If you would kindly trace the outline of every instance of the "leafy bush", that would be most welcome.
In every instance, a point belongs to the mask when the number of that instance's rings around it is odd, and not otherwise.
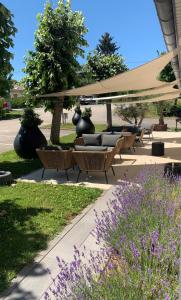
[[[0,118],[2,118],[3,117],[5,112],[4,113],[3,106],[3,101],[4,100],[0,99]]]
[[[75,108],[74,111],[80,114],[82,113],[79,102],[78,105],[77,103]]]
[[[171,106],[170,106],[169,110],[164,114],[169,117],[173,116],[177,117],[181,117],[181,104],[175,104]]]
[[[97,243],[101,242],[102,250],[96,254],[90,253],[89,266],[84,262],[85,253],[81,253],[75,246],[75,251],[74,260],[69,264],[57,258],[58,264],[60,268],[60,272],[54,283],[54,287],[45,293],[45,299],[66,299],[82,299],[99,300],[104,299],[108,300],[117,299],[151,299],[155,300],[162,299],[178,299],[178,294],[180,243],[180,226],[179,222],[180,208],[180,196],[181,188],[179,180],[171,184],[168,178],[163,178],[163,170],[159,171],[154,170],[154,172],[143,172],[138,180],[138,184],[132,184],[123,181],[114,194],[115,198],[108,206],[107,212],[102,213],[101,219],[96,213],[96,227],[94,234],[97,238]]]
[[[27,107],[26,106],[27,99],[24,97],[19,97],[11,99],[11,105],[13,109],[23,108]]]
[[[82,113],[82,117],[89,118],[92,116],[92,112],[91,108],[85,108],[85,109]]]
[[[122,105],[116,105],[114,112],[114,114],[121,118],[122,120],[127,122],[131,124],[141,125],[142,122],[145,116],[146,111],[148,108],[147,104],[126,104]]]
[[[32,108],[25,108],[24,112],[20,119],[21,125],[26,128],[30,128],[32,127],[39,126],[42,122],[41,118],[40,120],[38,113],[37,115]]]

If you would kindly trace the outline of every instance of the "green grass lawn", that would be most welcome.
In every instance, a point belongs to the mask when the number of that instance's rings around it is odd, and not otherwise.
[[[2,116],[0,116],[0,120],[9,120],[19,118],[21,117],[23,111],[19,110],[17,111],[13,110],[8,112],[7,112]]]
[[[0,170],[4,170],[4,171],[8,170],[12,172],[13,178],[15,179],[19,177],[29,173],[37,169],[41,168],[41,163],[38,159],[30,160],[26,160],[19,158],[15,152],[16,151],[9,151],[0,154]]]
[[[75,130],[75,126],[71,123],[66,123],[68,124],[61,124],[61,129],[64,130]],[[106,124],[95,124],[96,132],[99,132],[105,129],[106,129]],[[51,124],[49,124],[47,125],[41,126],[41,128],[45,129],[49,129],[51,128]]]
[[[81,187],[58,185],[33,184],[23,183],[17,183],[16,185],[0,187],[0,291],[2,291],[9,286],[11,280],[13,279],[23,266],[32,261],[37,252],[47,247],[47,243],[57,232],[61,231],[64,227],[71,219],[82,211],[82,209],[92,202],[101,195],[101,190]]]

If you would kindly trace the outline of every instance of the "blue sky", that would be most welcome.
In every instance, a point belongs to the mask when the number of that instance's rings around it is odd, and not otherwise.
[[[123,56],[127,65],[131,69],[148,61],[154,59],[157,55],[157,50],[161,51],[165,50],[165,46],[153,0],[141,0],[137,1],[133,0],[128,0],[124,1],[120,0],[72,0],[72,8],[75,10],[81,10],[85,17],[85,23],[89,31],[86,37],[90,47],[86,48],[86,52],[94,50],[101,35],[107,31],[112,35],[120,48],[119,51]],[[0,1],[14,14],[14,23],[18,30],[18,32],[14,40],[15,46],[13,50],[14,56],[13,64],[14,70],[14,78],[18,80],[23,77],[22,69],[24,65],[23,60],[27,51],[33,49],[34,37],[34,33],[37,27],[37,22],[36,17],[38,13],[43,11],[45,0],[31,0],[27,1],[17,0],[4,0]],[[56,6],[57,0],[50,1]]]

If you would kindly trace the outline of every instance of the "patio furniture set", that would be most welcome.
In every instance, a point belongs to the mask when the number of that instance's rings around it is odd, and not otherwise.
[[[121,154],[125,149],[129,149],[131,151],[135,151],[134,146],[137,140],[142,143],[142,138],[144,133],[144,129],[140,130],[140,135],[137,136],[136,132],[124,131],[119,131],[122,128],[117,128],[118,131],[113,131],[104,132],[93,134],[83,134],[82,137],[76,138],[74,142],[74,149],[64,150],[58,146],[47,146],[36,150],[39,157],[43,165],[42,177],[43,179],[44,175],[45,169],[49,169],[64,170],[68,181],[69,179],[68,170],[77,166],[79,171],[77,178],[78,183],[81,172],[103,172],[105,175],[106,183],[108,183],[107,173],[109,169],[112,169],[113,174],[115,177],[115,173],[113,168],[114,158],[116,154]]]

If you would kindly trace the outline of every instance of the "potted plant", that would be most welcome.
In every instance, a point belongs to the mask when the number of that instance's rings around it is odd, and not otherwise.
[[[21,118],[20,119],[21,126],[19,131],[14,141],[14,148],[16,153],[21,157],[26,159],[37,158],[36,149],[47,145],[47,141],[45,137],[38,127],[42,122],[41,118],[40,120],[38,113],[37,115],[32,108],[26,108]]]
[[[91,115],[92,117],[92,113],[91,108],[85,108],[85,110],[83,112],[81,117],[76,126],[76,130],[77,136],[78,137],[82,136],[82,134],[91,134],[95,133],[95,127],[91,120],[90,119]]]
[[[77,104],[74,111],[75,111],[75,112],[72,118],[72,123],[76,126],[81,117],[82,112],[80,108],[80,104]]]
[[[165,110],[166,112],[167,108],[167,105],[168,107],[167,103],[164,103],[164,101],[159,101],[161,102],[155,103],[156,105],[157,113],[159,117],[159,123],[154,125],[154,130],[157,131],[167,131],[167,124],[164,123]]]

